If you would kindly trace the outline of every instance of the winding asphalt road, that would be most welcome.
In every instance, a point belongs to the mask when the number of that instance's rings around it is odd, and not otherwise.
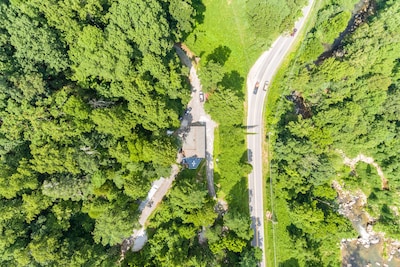
[[[263,132],[263,111],[264,101],[267,95],[268,90],[268,86],[265,87],[265,82],[271,80],[289,51],[295,40],[297,33],[293,36],[281,36],[273,43],[272,47],[261,56],[250,70],[247,80],[248,109],[247,126],[247,137],[248,159],[252,165],[253,169],[248,178],[249,199],[250,211],[252,222],[252,227],[255,233],[252,245],[261,248],[263,252],[263,259],[260,263],[260,266],[265,267],[264,232],[264,218],[263,195],[264,185],[263,181],[262,160],[262,153],[263,139],[267,136]],[[295,27],[298,33],[301,30],[313,3],[313,0],[309,0],[309,5],[303,8],[303,17],[295,23]],[[259,88],[256,93],[254,92],[255,84],[259,81]]]

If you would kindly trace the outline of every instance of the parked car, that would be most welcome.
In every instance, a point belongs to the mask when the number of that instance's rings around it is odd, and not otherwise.
[[[259,87],[259,82],[257,81],[254,88],[253,93],[256,94],[257,94]]]
[[[185,111],[185,115],[187,115],[191,112],[192,108],[193,107],[188,107]]]
[[[293,37],[297,31],[297,27],[296,29],[295,27],[290,35],[291,36]]]
[[[267,90],[269,84],[269,81],[265,81],[265,83],[263,89],[264,91],[268,91]]]
[[[200,102],[204,102],[205,98],[204,97],[204,93],[202,92],[200,92],[199,95]]]

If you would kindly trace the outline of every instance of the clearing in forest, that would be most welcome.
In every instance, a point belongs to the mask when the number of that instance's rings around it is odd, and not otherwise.
[[[238,71],[242,77],[246,77],[249,68],[259,55],[261,51],[250,48],[255,39],[253,32],[248,30],[249,25],[246,13],[246,0],[228,1],[218,1],[208,0],[202,2],[205,6],[204,19],[203,23],[198,25],[194,31],[185,42],[194,52],[204,60],[203,57],[207,59],[207,55],[214,52],[217,47],[225,47],[225,55],[217,55],[215,56],[228,57],[224,65],[226,71]]]

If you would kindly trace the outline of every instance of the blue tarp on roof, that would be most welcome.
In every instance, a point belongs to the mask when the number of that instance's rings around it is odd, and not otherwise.
[[[189,169],[197,169],[197,168],[199,165],[202,159],[203,158],[190,157],[192,158],[184,158],[183,161],[184,164],[187,164]]]

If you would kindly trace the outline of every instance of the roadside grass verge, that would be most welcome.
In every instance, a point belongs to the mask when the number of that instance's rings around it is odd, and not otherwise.
[[[271,139],[271,147],[275,137],[273,127],[279,120],[275,113],[280,97],[282,97],[283,91],[285,84],[286,75],[290,68],[291,64],[295,58],[296,52],[299,48],[299,41],[293,50],[282,64],[273,79],[266,100],[264,111],[264,124],[267,143],[268,141],[268,132],[272,132]],[[275,199],[273,195],[276,195],[273,177],[270,176],[270,164],[273,157],[272,152],[273,152],[268,145],[264,144],[264,156],[268,158],[267,162],[263,161],[264,163],[263,169],[265,174],[264,176],[266,181],[263,199],[264,199],[264,208],[274,214],[273,218],[279,218],[280,224],[288,225],[290,221],[290,218],[286,218],[288,213],[286,211],[286,202],[279,199]],[[275,243],[276,241],[276,237],[274,239],[273,227],[272,222],[266,218],[264,218],[265,235],[264,240],[266,240],[265,244],[265,250],[266,266],[275,266],[274,258],[278,256],[274,253],[279,253],[281,244],[291,241],[287,235],[286,229],[282,229],[275,224],[275,236],[280,236],[279,237],[279,245]],[[271,184],[272,186],[272,199],[271,199]],[[308,22],[305,27],[308,28]],[[302,39],[301,35],[298,40]],[[314,16],[313,12],[310,16]],[[283,219],[285,222],[281,223]]]
[[[218,191],[218,197],[226,200],[229,204],[229,208],[239,211],[244,214],[248,214],[249,210],[248,199],[247,175],[250,170],[250,168],[246,161],[247,161],[247,151],[245,148],[245,142],[242,129],[238,129],[224,126],[219,126],[216,130],[216,139],[218,143],[214,145],[214,160],[215,164],[214,175],[214,181],[217,185]]]
[[[282,109],[280,98],[284,97],[285,90],[291,82],[291,78],[294,78],[301,67],[298,61],[302,61],[303,55],[307,55],[308,51],[313,50],[319,50],[315,45],[319,43],[306,42],[310,31],[316,23],[318,18],[318,12],[330,4],[330,2],[325,0],[320,1],[316,0],[308,19],[303,29],[299,34],[298,40],[303,40],[303,42],[298,41],[292,51],[287,57],[276,74],[271,84],[268,94],[264,112],[265,128],[265,133],[272,132],[271,141],[271,151],[269,146],[264,145],[264,155],[268,155],[271,157],[264,164],[265,175],[266,179],[266,187],[264,198],[264,202],[266,209],[274,213],[273,219],[279,222],[275,225],[275,241],[272,225],[272,222],[264,218],[265,224],[265,232],[266,266],[275,266],[275,263],[284,266],[292,266],[296,264],[296,255],[289,259],[287,255],[282,255],[290,251],[290,242],[292,242],[287,229],[291,224],[291,222],[286,201],[280,198],[274,198],[279,194],[279,189],[276,185],[275,178],[270,176],[270,164],[273,157],[273,145],[276,137],[274,133],[275,127],[280,120]],[[342,3],[345,8],[352,8],[352,0],[349,0]],[[272,196],[273,200],[270,193],[272,185]],[[273,261],[275,256],[278,262]],[[281,262],[284,257],[286,261]],[[280,240],[276,240],[277,236]]]

